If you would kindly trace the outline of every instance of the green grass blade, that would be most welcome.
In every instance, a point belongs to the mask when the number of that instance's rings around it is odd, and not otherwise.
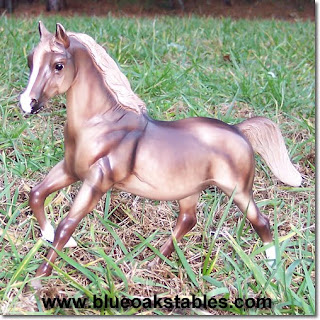
[[[234,190],[231,195],[227,205],[219,222],[217,228],[215,232],[207,254],[203,265],[202,274],[204,275],[208,275],[211,268],[208,269],[209,262],[211,253],[215,244],[217,238],[219,234],[220,230],[222,226],[225,221],[228,214],[233,201],[235,190]]]
[[[5,294],[6,297],[7,293],[11,286],[18,278],[26,268],[28,264],[29,264],[31,260],[38,251],[42,245],[43,244],[43,240],[41,239],[39,239],[36,243],[31,249],[22,261],[18,266],[10,281]]]
[[[184,268],[185,269],[188,276],[192,282],[196,287],[200,289],[199,283],[198,282],[196,278],[196,276],[184,255],[182,251],[179,247],[177,243],[176,238],[173,236],[172,236],[174,247]]]
[[[158,257],[171,267],[175,269],[176,269],[177,266],[176,265],[174,262],[170,261],[170,259],[166,257],[156,248],[149,243],[146,243],[147,247],[153,251]],[[141,235],[138,233],[134,233],[139,237],[140,241],[146,242],[145,241],[146,239]]]
[[[315,285],[314,285],[312,280],[310,274],[314,267],[315,263],[313,263],[310,267],[308,271],[307,267],[304,260],[303,262],[302,260],[302,264],[304,272],[305,278],[307,285],[308,290],[310,297],[309,301],[311,305],[312,312],[316,313],[315,312]]]
[[[81,265],[77,262],[71,258],[65,253],[56,249],[54,249],[60,257],[73,267],[84,275],[90,280],[93,282],[96,281],[97,278],[95,274],[85,267]],[[50,246],[53,248],[53,247],[51,244]]]
[[[89,299],[93,301],[93,293],[85,287],[78,283],[78,281],[76,280],[67,273],[54,264],[50,263],[46,258],[47,263],[48,261],[53,268],[55,270],[67,280],[76,288],[84,293]]]
[[[128,251],[126,247],[123,243],[122,241],[117,234],[112,228],[102,217],[97,214],[96,216],[107,230],[111,233],[114,238],[116,242],[119,246],[125,255],[129,254],[128,253]]]
[[[126,290],[128,290],[128,283],[127,279],[125,275],[112,258],[105,254],[105,252],[100,248],[98,248],[98,252],[100,255],[105,261],[105,262],[115,270],[117,276],[122,279],[125,285]]]
[[[229,241],[230,242],[237,253],[246,265],[252,272],[253,273],[255,278],[271,299],[276,299],[277,296],[271,286],[269,286],[265,288],[267,281],[264,275],[263,276],[263,271],[259,268],[257,264],[253,262],[250,258],[242,249],[232,236],[228,233],[226,232],[227,237]]]

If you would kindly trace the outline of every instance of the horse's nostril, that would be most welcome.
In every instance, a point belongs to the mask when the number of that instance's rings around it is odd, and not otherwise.
[[[30,108],[33,108],[37,106],[38,104],[38,100],[36,99],[32,99],[31,102],[30,106],[32,107]]]
[[[43,106],[39,105],[39,101],[36,99],[32,99],[30,104],[31,108],[31,114],[35,114],[39,112],[42,107]]]

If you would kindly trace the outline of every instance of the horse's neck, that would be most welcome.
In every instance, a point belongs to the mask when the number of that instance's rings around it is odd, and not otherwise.
[[[90,126],[98,122],[103,121],[106,123],[113,123],[117,126],[125,125],[128,130],[146,127],[147,119],[145,113],[137,113],[133,110],[128,110],[120,105],[118,100],[106,84],[103,76],[93,61],[87,50],[77,43],[74,47],[73,55],[74,59],[76,73],[74,81],[67,93],[67,135],[71,138],[76,138],[78,132],[82,130],[85,126]]]
[[[75,132],[83,127],[90,120],[104,114],[108,113],[110,119],[119,117],[119,113],[122,113],[123,110],[117,108],[117,102],[114,97],[105,85],[102,76],[92,62],[87,60],[85,63],[80,64],[73,84],[67,93],[67,121],[69,130]]]

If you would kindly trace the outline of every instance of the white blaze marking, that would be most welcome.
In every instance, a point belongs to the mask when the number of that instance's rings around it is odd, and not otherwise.
[[[31,100],[28,94],[28,93],[24,92],[26,93],[23,93],[20,97],[20,104],[23,111],[27,113],[31,113]]]
[[[34,54],[34,59],[33,63],[34,63],[32,72],[26,90],[21,94],[20,99],[20,104],[23,111],[27,113],[31,113],[31,105],[32,99],[38,98],[36,97],[30,97],[30,94],[38,75],[40,68],[40,58],[38,57]]]
[[[42,237],[42,239],[46,240],[52,243],[53,243],[55,234],[55,231],[53,227],[48,220],[46,223],[44,230],[41,229]],[[64,247],[76,247],[77,245],[76,241],[71,237],[68,241]]]

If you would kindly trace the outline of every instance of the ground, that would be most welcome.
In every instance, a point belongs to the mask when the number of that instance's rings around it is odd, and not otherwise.
[[[179,1],[173,1],[174,8],[169,7],[169,1],[158,1],[156,5],[152,5],[153,1],[133,1],[141,4],[130,4],[130,1],[107,1],[103,0],[89,1],[67,0],[68,7],[58,13],[61,15],[69,16],[76,15],[94,15],[101,16],[106,15],[111,12],[116,15],[145,16],[166,15],[186,15],[193,14],[220,17],[229,17],[237,19],[243,18],[248,19],[258,18],[267,19],[279,19],[286,20],[309,19],[314,21],[315,17],[315,6],[313,1],[293,0],[280,0],[282,1],[268,0],[261,1],[237,0],[231,1],[232,6],[226,5],[223,0],[184,0],[184,11],[179,5]],[[14,15],[21,16],[36,16],[45,13],[45,7],[44,1],[34,0],[32,4],[26,3],[20,3],[15,9]],[[48,16],[56,13],[46,13]]]

